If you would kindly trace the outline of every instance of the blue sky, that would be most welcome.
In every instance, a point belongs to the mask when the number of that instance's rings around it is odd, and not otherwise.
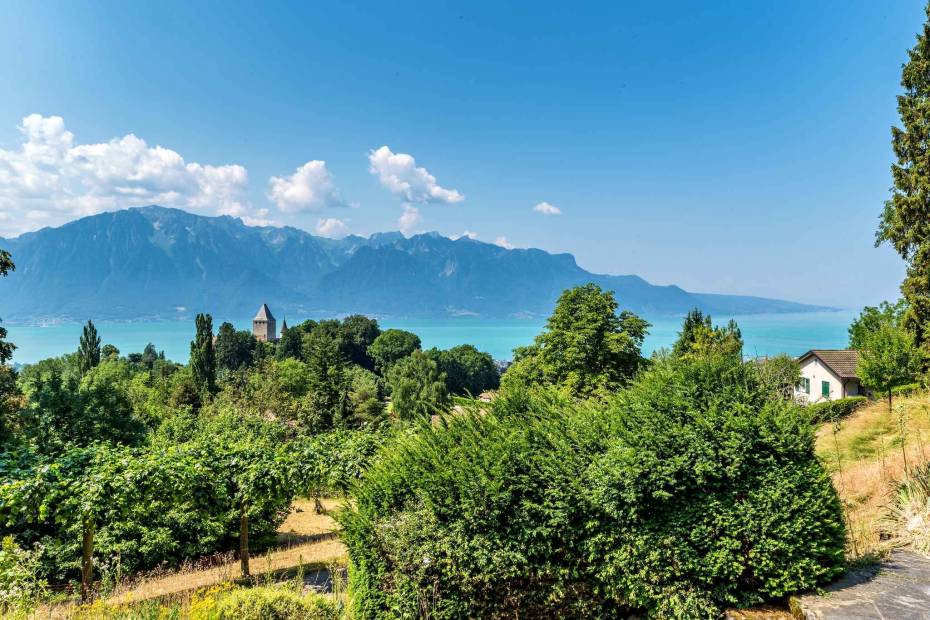
[[[637,275],[697,291],[754,294],[851,307],[896,296],[904,265],[889,248],[873,249],[875,224],[890,184],[890,127],[895,121],[901,63],[924,19],[921,2],[799,2],[529,3],[300,3],[0,3],[0,236],[63,222],[85,213],[146,202],[152,197],[203,213],[225,212],[335,234],[404,229],[477,234],[481,240],[574,253],[582,267],[599,272]],[[533,211],[543,201],[559,209],[559,215]]]

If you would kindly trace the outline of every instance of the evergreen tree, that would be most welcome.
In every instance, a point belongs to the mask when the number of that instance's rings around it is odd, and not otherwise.
[[[387,382],[391,389],[391,399],[394,414],[398,419],[411,421],[429,420],[432,415],[446,412],[450,404],[445,375],[440,371],[436,363],[420,350],[416,350],[412,353],[393,364],[388,371]]]
[[[191,342],[190,355],[190,365],[195,385],[201,392],[214,393],[216,389],[216,366],[212,327],[212,316],[208,314],[198,314],[195,319],[196,329],[195,340]]]
[[[304,355],[309,375],[310,404],[309,412],[313,419],[303,421],[306,426],[326,429],[342,423],[346,416],[349,405],[349,382],[346,375],[346,361],[343,354],[343,334],[339,322],[334,320],[322,321],[308,334],[304,337]]]
[[[901,289],[907,304],[903,325],[914,335],[915,343],[927,352],[930,348],[930,4],[925,10],[928,19],[909,54],[909,60],[903,67],[901,84],[905,92],[898,96],[898,109],[902,127],[892,127],[892,145],[897,161],[892,166],[893,188],[891,197],[885,204],[876,236],[876,244],[888,241],[907,263],[907,271]]]
[[[4,364],[12,358],[13,351],[16,347],[11,343],[5,341],[7,334],[7,330],[0,325],[0,365]],[[0,277],[4,277],[11,271],[15,270],[15,266],[10,255],[7,251],[0,249]]]
[[[87,324],[84,326],[82,336],[80,337],[78,354],[79,358],[79,367],[82,374],[99,365],[101,357],[101,340],[92,321],[88,320]]]
[[[677,339],[673,346],[672,353],[675,356],[680,356],[690,351],[694,344],[697,338],[698,331],[703,328],[707,330],[712,330],[712,320],[709,315],[705,316],[701,310],[694,308],[686,315]]]
[[[523,385],[551,384],[574,398],[604,398],[610,393],[627,384],[645,364],[641,349],[649,323],[628,311],[617,312],[618,304],[612,292],[603,290],[594,283],[565,290],[561,295],[543,333],[536,337],[533,345],[514,350],[515,360],[502,379],[502,385]]]

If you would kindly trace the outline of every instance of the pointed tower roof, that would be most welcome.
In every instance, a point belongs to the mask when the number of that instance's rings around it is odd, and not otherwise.
[[[281,333],[283,334],[288,328],[286,321],[286,319],[285,317],[282,321]]]
[[[263,303],[253,320],[270,321],[275,319],[267,305],[268,304]]]

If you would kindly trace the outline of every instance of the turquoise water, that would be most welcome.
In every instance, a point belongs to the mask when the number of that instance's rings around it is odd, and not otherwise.
[[[736,316],[744,338],[746,356],[757,356],[784,353],[798,355],[812,348],[844,348],[847,341],[847,327],[856,313],[852,311],[835,312]],[[417,333],[426,347],[446,348],[469,342],[499,359],[509,359],[514,347],[529,344],[542,328],[545,321],[515,319],[493,320],[473,318],[453,318],[424,320],[380,320],[383,328],[401,328]],[[124,353],[141,351],[150,341],[170,359],[186,362],[195,324],[191,321],[126,322],[98,322],[97,327],[103,342],[114,344]],[[59,323],[45,326],[5,324],[9,332],[9,340],[18,345],[12,361],[25,364],[76,350],[81,330],[79,323]],[[648,353],[673,343],[680,328],[681,319],[654,319],[643,349]],[[250,329],[251,319],[231,321],[240,329]],[[730,317],[714,317],[725,323]]]

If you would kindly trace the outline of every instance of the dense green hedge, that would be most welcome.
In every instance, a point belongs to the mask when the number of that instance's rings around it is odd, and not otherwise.
[[[807,410],[811,417],[812,422],[816,424],[828,422],[832,420],[839,420],[845,418],[858,408],[867,404],[868,400],[865,396],[854,396],[841,399],[821,402],[807,406]]]
[[[731,359],[686,361],[660,360],[631,387],[604,406],[571,402],[549,393],[502,394],[484,413],[454,418],[441,427],[427,426],[387,447],[357,488],[355,507],[340,516],[352,564],[350,583],[357,618],[408,618],[614,617],[636,610],[657,618],[716,618],[722,606],[750,604],[816,586],[841,571],[845,533],[838,498],[813,449],[813,429],[792,403],[771,402],[754,366]]]

